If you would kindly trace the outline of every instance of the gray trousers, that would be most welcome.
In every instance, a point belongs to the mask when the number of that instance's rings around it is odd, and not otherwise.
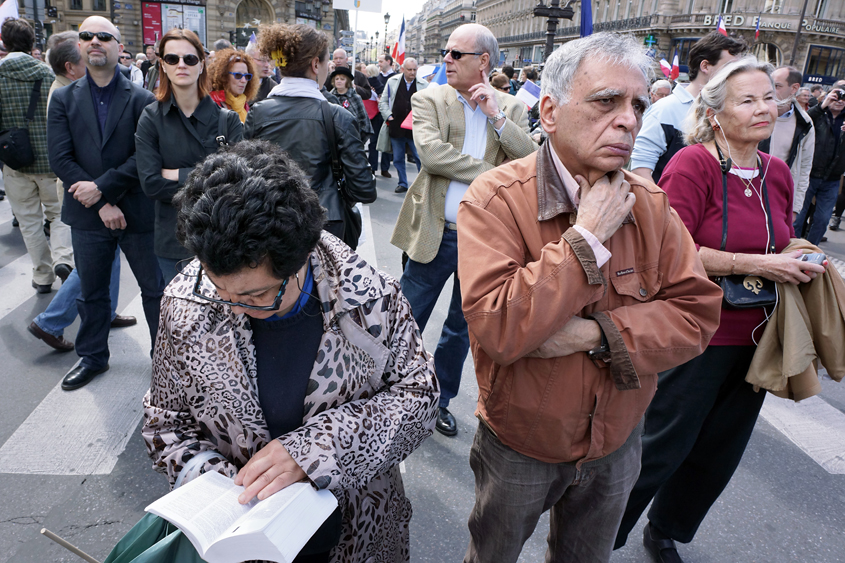
[[[532,534],[542,513],[551,509],[546,563],[609,562],[617,531],[630,493],[639,475],[641,453],[640,426],[636,429],[625,445],[605,458],[584,464],[579,471],[573,463],[546,463],[519,453],[504,445],[483,423],[479,424],[470,453],[470,464],[476,479],[476,502],[469,519],[470,543],[463,563],[516,563],[525,542]]]

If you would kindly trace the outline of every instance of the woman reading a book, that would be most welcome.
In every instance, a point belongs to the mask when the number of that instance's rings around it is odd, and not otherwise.
[[[439,393],[432,362],[397,281],[369,266],[340,240],[322,230],[326,214],[300,168],[274,144],[251,140],[210,156],[197,166],[173,201],[178,209],[177,237],[196,258],[166,289],[153,361],[152,385],[144,400],[144,438],[156,470],[166,474],[172,485],[196,455],[207,451],[200,472],[218,471],[246,487],[239,501],[261,500],[302,479],[334,493],[340,503],[334,530],[331,516],[295,560],[305,562],[409,561],[410,503],[405,496],[398,465],[432,433]]]

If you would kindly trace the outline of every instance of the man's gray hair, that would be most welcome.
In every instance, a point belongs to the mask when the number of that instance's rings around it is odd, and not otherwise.
[[[723,66],[708,82],[702,89],[699,96],[695,99],[686,123],[686,131],[685,140],[688,145],[707,142],[714,140],[715,135],[707,114],[710,109],[714,114],[718,114],[724,110],[727,97],[727,88],[729,79],[739,74],[753,72],[763,72],[768,76],[771,87],[774,91],[774,84],[771,77],[774,67],[769,63],[759,61],[754,55],[747,55]]]
[[[418,64],[416,59],[412,57],[409,57],[405,59],[401,66],[403,68],[405,68],[405,64],[411,62],[415,63],[413,64]]]
[[[223,50],[228,48],[232,48],[232,43],[225,39],[221,38],[214,42],[214,50],[217,51]]]
[[[68,62],[75,65],[81,61],[82,57],[78,44],[79,40],[77,31],[66,31],[51,35],[47,43],[48,55],[48,62],[55,74],[65,76],[67,72],[64,64]]]
[[[569,101],[576,73],[583,61],[589,57],[610,65],[620,65],[640,72],[647,87],[653,74],[652,67],[652,59],[645,54],[642,46],[632,36],[611,32],[600,32],[567,43],[552,53],[545,64],[541,89],[541,96],[549,95],[557,104],[563,104]]]
[[[651,86],[650,93],[654,93],[661,88],[666,88],[670,90],[670,93],[672,88],[671,83],[667,80],[662,80],[662,79],[654,82]]]
[[[499,59],[499,49],[498,42],[494,34],[486,27],[480,24],[474,23],[467,23],[460,26],[456,29],[454,33],[463,28],[471,29],[474,33],[475,37],[475,51],[481,53],[487,53],[489,57],[487,72],[488,74],[492,71]]]

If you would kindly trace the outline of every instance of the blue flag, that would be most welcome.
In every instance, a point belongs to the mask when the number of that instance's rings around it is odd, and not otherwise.
[[[446,67],[444,62],[440,66],[440,67],[435,75],[432,79],[430,83],[432,84],[443,85],[447,83]]]
[[[592,6],[592,0],[582,0],[581,5],[580,37],[585,37],[591,35],[593,31]]]

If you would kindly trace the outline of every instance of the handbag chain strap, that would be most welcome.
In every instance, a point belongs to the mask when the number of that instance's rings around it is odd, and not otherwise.
[[[29,122],[34,122],[35,111],[38,101],[40,97],[40,91],[42,83],[42,79],[38,79],[40,80],[35,81],[32,88],[30,100],[27,113],[25,119]]]
[[[723,193],[723,218],[722,222],[723,226],[723,230],[720,250],[725,251],[727,241],[728,227],[728,192],[727,185],[728,165],[717,143],[714,141],[721,165]],[[770,236],[770,243],[767,252],[772,254],[776,253],[775,248],[775,238],[771,212],[767,192],[767,186],[765,176],[762,179],[762,195],[764,200]]]

